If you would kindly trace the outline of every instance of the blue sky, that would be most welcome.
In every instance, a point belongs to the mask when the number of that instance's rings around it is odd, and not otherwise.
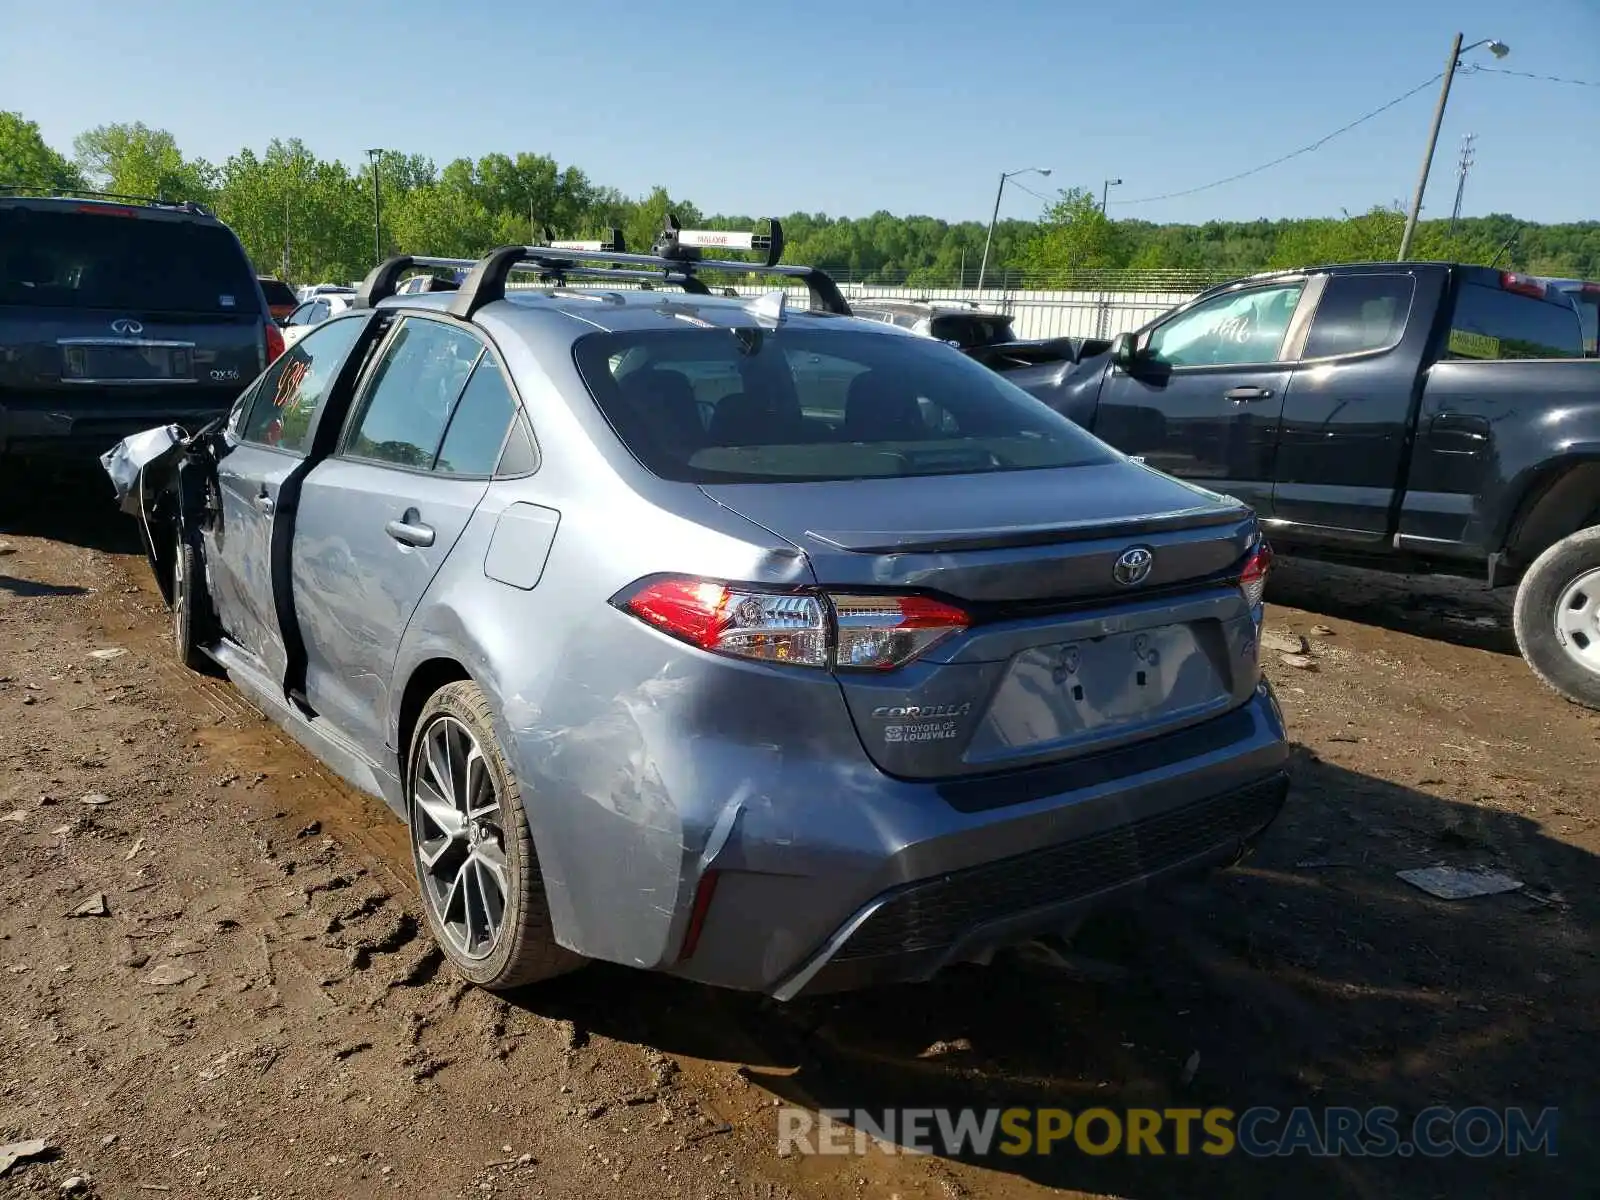
[[[354,162],[372,145],[448,159],[494,151],[542,151],[632,195],[659,184],[713,212],[867,214],[876,210],[987,220],[999,171],[1038,164],[1055,173],[1016,181],[1042,194],[1121,176],[1112,214],[1169,222],[1335,214],[1410,197],[1436,89],[1432,87],[1320,150],[1234,184],[1156,203],[1125,202],[1202,185],[1292,151],[1408,90],[1442,69],[1452,33],[1507,42],[1513,54],[1498,64],[1480,49],[1468,61],[1527,72],[1600,81],[1600,0],[1337,0],[1145,0],[1122,7],[1057,0],[807,0],[803,3],[496,0],[329,0],[246,4],[236,0],[0,2],[0,109],[22,110],[63,151],[85,127],[137,119],[172,131],[185,152],[219,160],[245,145],[261,149],[272,136],[299,136],[320,154]],[[1456,78],[1425,215],[1448,215],[1461,134],[1479,135],[1464,211],[1548,221],[1600,218],[1600,90],[1477,72]],[[1003,215],[1033,218],[1041,201],[1008,186]]]

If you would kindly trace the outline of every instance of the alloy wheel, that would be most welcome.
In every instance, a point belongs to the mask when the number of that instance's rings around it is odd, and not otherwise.
[[[494,952],[504,929],[512,884],[499,796],[492,770],[475,735],[462,722],[448,715],[438,715],[422,730],[411,783],[412,837],[425,899],[450,950],[468,960],[482,960]]]

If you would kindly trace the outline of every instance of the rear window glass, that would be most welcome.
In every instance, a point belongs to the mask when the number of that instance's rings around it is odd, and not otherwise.
[[[261,280],[260,285],[268,305],[294,305],[298,302],[294,292],[287,284],[277,280]]]
[[[1001,317],[965,315],[936,317],[931,325],[931,335],[941,340],[953,341],[963,348],[997,345],[1014,340],[1009,319]]]
[[[117,309],[150,312],[259,313],[255,276],[241,248],[227,228],[197,222],[17,208],[0,208],[0,303],[41,307]]]
[[[1466,282],[1460,289],[1448,336],[1446,357],[1457,359],[1494,359],[1507,360],[1582,357],[1581,325],[1576,314],[1568,304],[1544,300],[1495,287]]]
[[[1414,279],[1408,274],[1331,275],[1317,308],[1315,317],[1302,357],[1312,359],[1386,349],[1396,344],[1404,331],[1414,295]]]
[[[1114,456],[1105,445],[1004,379],[942,343],[859,331],[743,328],[591,334],[575,343],[576,364],[606,417],[633,454],[659,477],[682,481],[709,483],[969,474],[1054,468],[1108,461]]]

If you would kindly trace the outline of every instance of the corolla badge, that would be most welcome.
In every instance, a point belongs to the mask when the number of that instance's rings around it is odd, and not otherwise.
[[[1152,551],[1144,547],[1133,547],[1124,551],[1115,562],[1112,571],[1114,580],[1119,584],[1125,586],[1134,586],[1143,582],[1149,575],[1152,569],[1154,560]]]
[[[121,318],[111,322],[111,327],[114,332],[123,336],[130,336],[142,334],[144,329],[142,323],[134,319],[128,318]]]

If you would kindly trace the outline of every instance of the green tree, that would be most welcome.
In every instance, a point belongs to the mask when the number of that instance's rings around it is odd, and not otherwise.
[[[0,111],[0,185],[18,185],[41,188],[83,188],[84,182],[81,173],[72,163],[45,143],[35,122],[27,121],[20,112]]]
[[[1083,188],[1071,188],[1062,191],[1058,200],[1045,211],[1037,234],[1023,249],[1024,266],[1030,271],[1057,274],[1080,271],[1113,269],[1127,265],[1127,247],[1116,226],[1100,209],[1091,192]]]
[[[178,200],[208,200],[213,190],[215,170],[202,159],[185,160],[171,133],[136,122],[103,125],[79,135],[74,144],[77,165],[103,190],[123,194]]]

